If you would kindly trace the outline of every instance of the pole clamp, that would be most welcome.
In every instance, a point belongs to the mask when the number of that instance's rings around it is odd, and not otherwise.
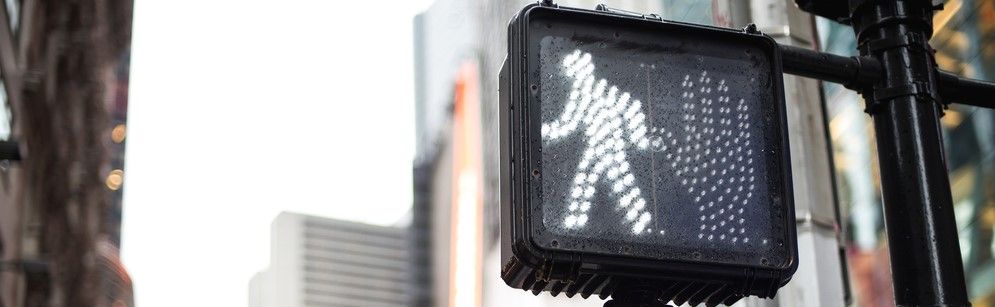
[[[918,47],[925,51],[929,52],[928,42],[920,36],[913,33],[907,33],[901,36],[880,38],[866,41],[860,44],[859,48],[866,54],[876,54],[883,51],[905,47]]]
[[[943,109],[947,109],[947,105],[941,102],[933,93],[926,82],[917,81],[913,83],[883,88],[874,91],[872,99],[868,101],[864,111],[871,115],[877,112],[884,103],[898,97],[911,96],[916,96],[923,100],[927,100],[938,105]]]

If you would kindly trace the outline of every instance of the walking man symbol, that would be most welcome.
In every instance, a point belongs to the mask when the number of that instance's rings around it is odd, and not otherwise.
[[[688,73],[682,80],[683,133],[677,135],[661,127],[649,127],[642,102],[603,79],[595,78],[595,66],[589,53],[576,50],[563,58],[562,71],[573,83],[562,113],[552,121],[541,124],[541,134],[544,144],[555,142],[576,133],[583,133],[586,143],[569,190],[568,211],[562,222],[566,229],[582,229],[587,223],[597,185],[602,182],[610,186],[609,194],[617,200],[617,209],[623,211],[625,220],[634,234],[649,233],[648,227],[654,217],[647,207],[647,191],[642,190],[634,175],[627,150],[651,150],[661,153],[673,173],[679,180],[701,214],[698,238],[704,240],[726,240],[745,243],[749,241],[742,216],[754,188],[753,151],[750,147],[749,114],[743,98],[733,103],[727,93],[729,88],[724,79],[714,83],[705,70],[693,79]]]

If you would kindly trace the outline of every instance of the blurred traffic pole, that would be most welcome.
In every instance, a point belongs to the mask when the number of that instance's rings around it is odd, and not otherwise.
[[[0,228],[2,232],[4,269],[0,278],[0,302],[4,306],[91,306],[130,305],[130,281],[117,260],[116,239],[107,240],[110,235],[118,233],[119,221],[107,214],[113,200],[120,197],[120,157],[123,153],[123,145],[111,136],[112,119],[125,112],[116,107],[126,101],[127,59],[130,52],[132,0],[21,0],[0,2],[0,67],[13,119],[12,136],[18,143],[20,159],[0,176]],[[113,246],[101,247],[109,240]]]

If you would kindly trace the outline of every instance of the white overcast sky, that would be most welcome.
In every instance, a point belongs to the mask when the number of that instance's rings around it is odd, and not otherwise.
[[[137,306],[247,306],[247,284],[254,273],[265,268],[269,259],[269,230],[272,219],[281,211],[294,211],[389,225],[404,215],[411,203],[411,161],[414,151],[412,17],[429,6],[431,0],[366,1],[136,0],[134,22],[124,204],[122,259],[133,277]]]

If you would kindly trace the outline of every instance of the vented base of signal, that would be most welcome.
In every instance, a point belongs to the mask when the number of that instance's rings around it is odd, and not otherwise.
[[[703,304],[707,306],[732,305],[745,296],[752,295],[763,297],[773,297],[778,287],[773,279],[761,281],[752,279],[752,282],[770,283],[769,292],[761,294],[755,293],[744,293],[745,283],[709,282],[670,279],[665,277],[654,279],[584,273],[571,269],[565,271],[575,271],[571,274],[550,274],[554,265],[546,264],[533,269],[514,258],[502,269],[502,277],[509,286],[527,290],[537,295],[545,291],[554,296],[562,294],[569,298],[579,295],[586,299],[593,295],[602,299],[606,299],[621,291],[634,287],[649,288],[655,291],[659,300],[679,305],[686,303],[692,306]],[[549,275],[563,275],[554,277]]]

